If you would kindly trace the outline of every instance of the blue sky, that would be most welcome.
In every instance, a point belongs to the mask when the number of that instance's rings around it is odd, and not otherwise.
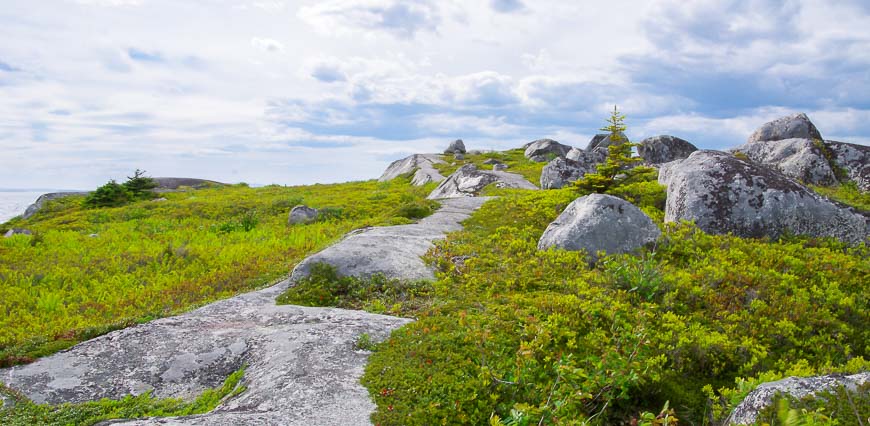
[[[234,182],[298,184],[376,178],[390,161],[415,152],[439,152],[454,138],[463,138],[469,148],[507,149],[544,136],[583,148],[616,103],[627,116],[632,140],[660,134],[680,136],[703,148],[722,149],[740,144],[763,122],[793,112],[806,112],[826,138],[870,145],[870,4],[866,0],[814,1],[695,1],[679,0],[583,2],[510,0],[324,0],[318,1],[230,0],[0,0],[0,187],[90,188],[141,167],[156,176],[191,176]]]

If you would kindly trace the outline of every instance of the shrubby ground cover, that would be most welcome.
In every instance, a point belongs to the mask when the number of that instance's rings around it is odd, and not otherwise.
[[[110,330],[178,312],[242,292],[265,286],[283,277],[304,257],[326,246],[350,230],[364,226],[406,223],[431,213],[434,204],[423,199],[432,187],[411,187],[400,180],[381,184],[373,181],[330,185],[250,188],[244,185],[162,194],[166,201],[138,201],[119,208],[84,208],[81,196],[55,200],[29,220],[15,219],[0,227],[24,227],[36,232],[33,236],[20,235],[0,240],[0,368],[52,353]],[[303,203],[326,211],[318,222],[306,225],[287,226],[287,214],[292,207]]]

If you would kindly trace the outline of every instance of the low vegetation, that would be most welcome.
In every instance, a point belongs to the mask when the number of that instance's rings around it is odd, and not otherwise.
[[[496,160],[507,165],[509,167],[503,171],[519,174],[531,182],[537,184],[540,180],[541,173],[543,166],[547,163],[540,163],[531,161],[524,156],[524,149],[511,149],[513,150],[494,152],[486,152],[478,154],[472,154],[470,153],[464,154],[464,160],[456,160],[450,155],[442,156],[447,163],[435,164],[434,167],[445,176],[448,176],[464,165],[467,164],[473,164],[482,170],[492,170],[492,164],[484,164],[488,160]]]
[[[365,226],[409,223],[432,212],[436,205],[424,198],[434,187],[413,187],[400,180],[384,183],[372,181],[331,185],[250,188],[243,185],[162,194],[166,201],[138,200],[122,207],[85,208],[82,197],[71,197],[50,202],[30,220],[16,219],[0,226],[0,230],[13,227],[29,228],[35,234],[0,238],[0,352],[0,367],[24,363],[109,331],[178,312],[268,284],[287,275],[297,262],[354,229]],[[287,226],[289,209],[303,203],[321,210],[317,223]]]

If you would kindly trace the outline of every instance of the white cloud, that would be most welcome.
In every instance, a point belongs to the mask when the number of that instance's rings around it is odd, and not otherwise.
[[[268,38],[253,37],[251,40],[251,44],[253,47],[263,51],[270,52],[279,52],[284,50],[284,45],[280,42],[276,40]]]
[[[106,6],[137,6],[142,4],[144,0],[75,0],[77,3],[85,5]]]

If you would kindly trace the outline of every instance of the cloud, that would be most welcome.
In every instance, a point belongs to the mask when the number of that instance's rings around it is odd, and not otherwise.
[[[323,63],[318,63],[312,70],[310,74],[313,78],[326,83],[341,82],[347,80],[347,77],[338,65]]]
[[[490,0],[490,5],[492,9],[498,12],[505,13],[512,13],[521,11],[525,10],[525,4],[520,0]]]
[[[251,46],[260,50],[267,52],[279,52],[284,50],[284,45],[280,42],[274,39],[266,38],[253,37],[251,40]]]
[[[158,52],[149,52],[135,48],[127,48],[127,54],[130,59],[140,62],[161,63],[166,62],[162,55]]]
[[[2,61],[0,61],[0,71],[12,73],[13,72],[19,72],[22,70],[18,68],[6,63]]]
[[[313,6],[306,6],[299,9],[298,16],[304,21],[326,34],[339,34],[349,32],[384,32],[401,39],[412,39],[420,32],[434,32],[442,21],[437,2],[433,0],[404,1],[400,0],[333,0],[322,2]]]
[[[142,4],[144,0],[74,0],[79,4],[85,5],[104,6],[108,7],[119,6],[138,6]]]

